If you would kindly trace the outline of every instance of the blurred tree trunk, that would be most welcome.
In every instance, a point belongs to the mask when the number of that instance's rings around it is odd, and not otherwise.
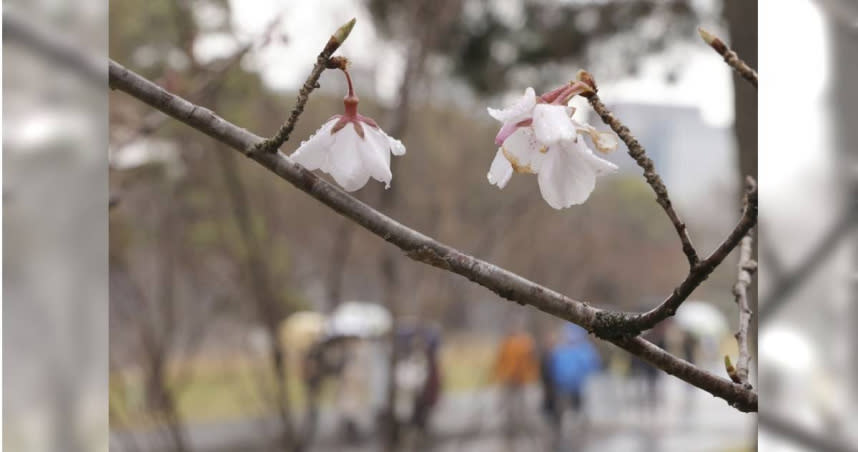
[[[347,219],[342,219],[336,230],[328,264],[328,273],[326,279],[326,285],[327,293],[325,303],[323,310],[328,313],[333,312],[342,301],[342,288],[346,267],[345,263],[349,256],[353,234],[356,230],[354,223]]]
[[[740,193],[744,183],[745,176],[750,175],[757,179],[757,144],[758,128],[757,124],[758,114],[757,90],[733,71],[735,122],[734,128],[737,142],[738,160],[740,173],[739,178]],[[725,4],[725,14],[728,24],[729,44],[738,54],[741,58],[753,68],[758,68],[757,30],[758,10],[757,1],[737,0],[727,0]]]
[[[273,289],[267,267],[264,261],[263,246],[253,227],[251,213],[248,209],[250,201],[240,177],[232,154],[222,148],[218,154],[235,221],[240,231],[245,247],[245,261],[240,264],[244,273],[248,278],[255,305],[258,318],[264,326],[268,338],[270,363],[276,379],[275,386],[276,405],[283,429],[282,450],[303,450],[303,442],[296,434],[297,430],[293,424],[288,391],[285,351],[279,339],[278,328],[280,321],[284,316]]]
[[[399,430],[395,414],[396,389],[395,378],[396,346],[396,334],[398,309],[397,302],[398,298],[400,273],[396,261],[399,256],[399,250],[387,247],[381,256],[380,268],[382,282],[383,304],[390,312],[393,320],[391,327],[389,342],[389,359],[387,373],[388,382],[384,412],[382,416],[382,441],[384,445],[384,450],[391,451],[397,448]],[[390,136],[401,139],[407,127],[412,83],[415,81],[415,68],[418,51],[411,45],[409,50],[402,81],[398,91],[398,102],[396,107],[391,113],[391,125],[388,131]],[[393,186],[388,190],[381,192],[379,206],[380,211],[390,214],[396,206],[399,191]],[[391,158],[391,172],[395,174],[398,163],[397,159]]]
[[[757,89],[732,70],[733,84],[734,86],[734,131],[736,139],[738,162],[738,194],[743,192],[746,176],[750,175],[758,182],[758,106]],[[758,69],[758,1],[738,0],[726,0],[724,11],[728,23],[729,45],[752,68]],[[757,346],[758,316],[752,315],[748,334],[753,357],[751,367],[757,368],[756,354]],[[757,278],[753,278],[752,283],[748,289],[748,303],[753,312],[758,312]],[[757,228],[754,228],[754,247],[753,256],[757,259],[758,239]]]
[[[390,127],[387,134],[402,140],[407,129],[413,88],[419,81],[423,72],[425,60],[434,43],[433,32],[437,31],[440,20],[437,16],[431,22],[426,16],[425,11],[433,2],[425,0],[414,3],[410,23],[415,32],[406,42],[407,49],[406,62],[401,82],[398,90],[396,107],[390,112]],[[390,354],[387,372],[388,383],[382,426],[382,442],[386,451],[397,450],[399,437],[399,427],[395,416],[396,388],[395,380],[396,348],[396,338],[400,273],[396,260],[400,254],[399,250],[388,248],[382,254],[380,266],[381,272],[384,304],[390,312],[393,319],[390,335]],[[379,207],[381,211],[390,214],[396,207],[399,190],[393,187],[382,192]],[[391,172],[395,174],[398,160],[394,158],[391,162]]]
[[[838,172],[838,178],[842,181],[844,202],[842,215],[854,214],[858,208],[858,175],[855,170],[858,166],[858,130],[855,126],[855,121],[858,116],[858,91],[854,86],[854,81],[858,79],[858,35],[852,25],[858,17],[858,11],[854,7],[849,15],[837,14],[839,10],[829,11],[836,17],[829,17],[828,26],[831,61],[831,82],[828,94],[829,103],[831,110],[829,114],[834,158]],[[858,388],[853,387],[858,381],[858,354],[854,353],[858,348],[858,321],[858,279],[854,277],[846,283],[850,285],[846,296],[852,301],[849,305],[852,311],[847,314],[851,320],[848,336],[843,338],[851,343],[852,359],[849,370],[851,377],[843,380],[851,383],[852,407],[858,406]],[[841,243],[851,249],[852,275],[858,270],[858,240],[854,221]],[[847,421],[842,427],[850,428]],[[855,415],[854,411],[846,415]]]

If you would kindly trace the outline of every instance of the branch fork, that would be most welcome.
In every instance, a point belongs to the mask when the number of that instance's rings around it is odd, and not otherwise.
[[[303,112],[310,95],[314,90],[320,87],[319,82],[322,73],[326,69],[334,68],[343,69],[348,63],[346,59],[342,57],[331,58],[333,54],[346,41],[357,20],[353,18],[341,27],[331,36],[323,49],[317,57],[316,62],[310,74],[300,89],[295,106],[287,120],[281,127],[274,136],[259,143],[248,149],[245,153],[248,157],[258,152],[269,153],[275,153],[289,138],[300,116]]]
[[[265,140],[227,121],[208,110],[197,106],[159,87],[113,61],[109,63],[110,88],[121,90],[244,154],[310,196],[399,248],[411,258],[460,275],[491,290],[504,298],[520,304],[528,304],[554,316],[577,324],[663,370],[726,401],[741,412],[757,411],[757,394],[746,386],[718,376],[672,355],[641,337],[640,333],[672,315],[690,294],[739,243],[757,222],[757,185],[749,178],[742,218],[725,240],[710,256],[701,261],[683,223],[673,209],[667,190],[641,145],[599,100],[592,77],[585,73],[578,77],[594,88],[588,99],[595,110],[629,147],[629,153],[644,170],[645,176],[675,228],[690,266],[689,275],[662,304],[647,313],[639,314],[606,311],[560,294],[509,271],[468,255],[395,221],[325,181],[276,150],[287,140],[323,70],[331,66],[346,64],[345,60],[332,59],[331,55],[344,40],[354,23],[352,20],[332,36],[303,87],[290,117],[273,138]]]

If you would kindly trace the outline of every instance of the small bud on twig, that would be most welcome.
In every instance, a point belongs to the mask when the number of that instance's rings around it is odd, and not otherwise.
[[[332,40],[336,41],[337,45],[341,45],[346,40],[354,26],[356,22],[356,18],[352,18],[350,21],[340,27],[332,36]]]
[[[329,69],[346,69],[348,65],[348,59],[341,57],[330,57],[347,38],[355,24],[357,19],[353,18],[348,22],[340,27],[329,39],[321,53],[317,57],[316,64],[299,92],[295,107],[287,120],[280,128],[274,136],[255,145],[247,151],[247,156],[259,151],[276,152],[281,145],[287,141],[298,119],[302,113],[311,92],[319,86],[318,80],[324,70]]]
[[[706,43],[720,54],[726,53],[727,49],[726,44],[717,37],[701,27],[698,27],[698,32],[701,37]]]
[[[741,382],[736,369],[733,365],[728,355],[725,355],[724,358],[725,367],[728,375],[733,382],[741,384]]]
[[[582,69],[577,72],[576,76],[576,80],[583,83],[587,85],[592,89],[592,93],[583,92],[581,95],[588,98],[590,94],[594,94],[598,92],[598,88],[596,83],[593,77],[588,71]]]

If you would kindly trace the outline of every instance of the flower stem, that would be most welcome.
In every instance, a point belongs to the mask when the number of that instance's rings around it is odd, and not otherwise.
[[[345,75],[347,81],[348,87],[348,92],[347,97],[355,97],[352,80],[349,73],[347,69],[342,69],[342,71]]]
[[[357,109],[359,98],[355,94],[351,77],[347,69],[343,68],[342,71],[346,78],[348,86],[348,93],[344,100],[345,112],[345,116],[351,118],[355,118],[357,115]]]

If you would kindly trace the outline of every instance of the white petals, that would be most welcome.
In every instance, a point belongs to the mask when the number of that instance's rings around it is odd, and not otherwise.
[[[606,153],[613,151],[618,147],[618,141],[617,136],[610,132],[600,132],[590,125],[585,123],[581,124],[573,121],[579,132],[589,135],[593,143],[599,152]]]
[[[333,118],[326,123],[314,134],[307,140],[302,142],[298,149],[292,154],[291,158],[309,170],[323,169],[323,171],[327,171],[325,168],[328,159],[330,146],[333,142],[334,138],[330,132],[331,129],[339,119]]]
[[[594,143],[598,150],[603,153],[613,152],[618,146],[618,139],[613,133],[609,132],[599,132],[595,135],[592,135]]]
[[[326,123],[294,152],[290,158],[310,170],[318,169],[331,175],[344,190],[351,192],[361,188],[372,178],[384,183],[388,188],[392,179],[390,168],[390,154],[401,155],[405,154],[405,147],[400,141],[389,136],[383,130],[361,122],[364,136],[358,135],[354,123],[348,123],[336,132],[331,131],[340,118],[335,118]]]
[[[548,148],[537,140],[532,128],[527,127],[518,129],[506,139],[502,147],[504,154],[511,164],[515,171],[522,173],[538,173]]]
[[[392,175],[389,167],[390,163],[390,155],[391,145],[390,138],[378,129],[370,127],[364,127],[364,131],[368,146],[361,146],[359,150],[364,161],[365,166],[372,177],[378,181],[385,183],[385,188],[389,188]]]
[[[390,143],[390,150],[393,155],[400,156],[404,155],[406,153],[406,149],[401,141],[388,136],[384,134],[388,139]]]
[[[560,149],[552,148],[549,153],[538,176],[538,182],[541,194],[547,203],[555,209],[560,209],[583,203],[587,200],[595,185],[596,174],[593,168],[580,153],[572,149]]]
[[[594,154],[590,149],[583,145],[580,145],[578,152],[587,162],[595,172],[597,175],[601,175],[615,172],[618,168],[615,164],[607,160],[601,158]]]
[[[594,188],[597,176],[617,171],[617,166],[611,162],[598,157],[578,135],[584,134],[588,135],[598,151],[605,153],[615,150],[618,144],[616,136],[609,132],[600,132],[588,124],[580,124],[571,118],[575,110],[572,106],[545,103],[563,93],[552,91],[554,97],[541,98],[538,103],[532,88],[528,88],[523,96],[514,105],[502,110],[488,108],[489,115],[504,123],[494,140],[500,146],[487,175],[489,183],[504,188],[514,172],[536,174],[541,194],[548,204],[557,210],[586,202]]]
[[[575,141],[577,138],[577,131],[567,112],[566,107],[557,105],[539,104],[533,110],[533,129],[538,140],[550,146],[557,143]]]
[[[528,87],[525,92],[524,96],[517,101],[514,105],[504,109],[497,109],[489,108],[487,109],[490,116],[501,122],[517,122],[525,119],[529,117],[533,108],[536,104],[536,97],[535,92],[532,87]]]
[[[500,189],[503,189],[511,178],[513,172],[513,168],[509,161],[505,156],[502,149],[498,149],[487,176],[489,183],[493,185],[497,185]]]
[[[349,192],[362,188],[368,180],[370,175],[360,154],[360,150],[363,140],[356,132],[352,124],[348,124],[334,134],[335,142],[330,150],[331,154],[329,158],[330,173],[338,184],[345,190]]]

